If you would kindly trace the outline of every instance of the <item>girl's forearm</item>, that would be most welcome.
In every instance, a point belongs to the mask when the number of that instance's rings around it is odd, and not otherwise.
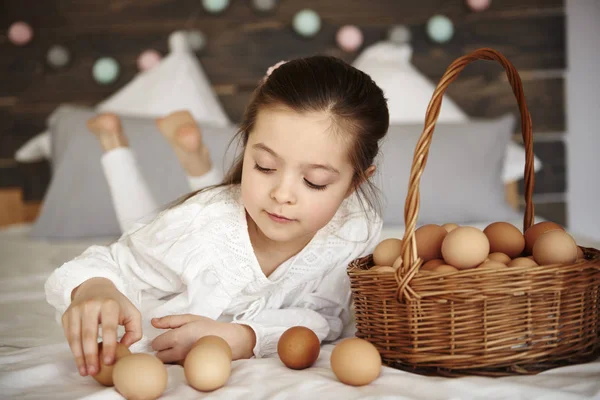
[[[254,330],[247,325],[237,324],[231,324],[234,328],[234,335],[228,341],[231,347],[233,360],[242,359],[248,359],[254,356],[254,352],[253,351],[256,344],[256,336]]]

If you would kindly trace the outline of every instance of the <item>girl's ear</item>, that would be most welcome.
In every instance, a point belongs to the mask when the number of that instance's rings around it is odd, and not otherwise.
[[[376,171],[376,167],[375,165],[371,165],[365,172],[365,174],[367,178],[371,178],[374,174]]]
[[[376,167],[375,165],[371,165],[365,172],[365,176],[367,180],[368,179],[372,176],[373,176],[376,171]],[[346,198],[347,198],[354,193],[357,187],[364,182],[365,181],[361,182],[357,185],[352,185],[349,189],[345,197]]]

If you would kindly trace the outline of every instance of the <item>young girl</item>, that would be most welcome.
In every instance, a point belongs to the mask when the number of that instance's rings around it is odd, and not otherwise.
[[[267,356],[276,353],[279,336],[290,327],[301,325],[311,328],[323,342],[337,339],[348,321],[351,293],[346,268],[352,260],[372,252],[379,238],[382,223],[373,206],[370,177],[376,171],[373,163],[389,124],[387,104],[382,91],[367,75],[338,59],[322,55],[287,62],[273,71],[257,88],[243,118],[239,133],[243,146],[243,152],[220,186],[193,193],[177,205],[162,212],[150,223],[128,231],[111,246],[92,246],[80,256],[57,269],[46,282],[47,301],[61,314],[65,334],[81,375],[96,374],[98,370],[97,342],[99,326],[102,330],[104,363],[112,364],[117,340],[117,327],[122,324],[126,330],[119,343],[129,346],[143,338],[149,341],[151,329],[168,330],[151,340],[151,348],[164,363],[181,361],[200,336],[215,335],[223,337],[230,345],[235,359]],[[142,335],[142,318],[151,322]]]

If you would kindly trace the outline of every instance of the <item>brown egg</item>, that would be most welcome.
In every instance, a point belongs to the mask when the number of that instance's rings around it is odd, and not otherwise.
[[[525,231],[524,236],[526,244],[525,247],[525,254],[530,255],[532,254],[532,250],[535,242],[540,235],[548,231],[553,230],[564,230],[564,228],[560,225],[550,221],[544,221],[533,225]]]
[[[432,270],[436,268],[437,266],[445,264],[445,261],[442,259],[434,259],[426,262],[420,267],[420,270]]]
[[[425,262],[434,259],[438,259],[442,257],[441,252],[442,243],[448,232],[447,230],[438,225],[433,224],[429,224],[418,228],[415,232],[415,237],[418,257],[420,257]]]
[[[582,251],[581,247],[577,246],[577,257],[578,261],[580,259],[584,259],[585,257],[583,250]]]
[[[311,329],[301,326],[295,326],[285,331],[279,339],[277,350],[281,360],[288,368],[298,370],[304,369],[312,366],[319,356],[320,350],[320,341],[316,334]]]
[[[525,246],[525,238],[519,229],[510,223],[502,222],[494,222],[486,227],[483,232],[488,238],[490,245],[490,252],[493,253],[499,252],[508,255],[511,259],[517,257],[522,253]]]
[[[214,336],[203,341],[199,340],[189,352],[185,359],[184,368],[184,373],[187,383],[193,388],[199,391],[206,392],[213,391],[224,386],[227,382],[231,373],[231,349],[225,340]],[[216,339],[221,339],[222,342]]]
[[[477,268],[484,269],[490,269],[507,268],[507,265],[503,263],[502,262],[489,260],[484,262],[477,267]]]
[[[331,368],[338,379],[344,384],[356,386],[362,386],[370,383],[376,379],[379,375],[382,367],[381,357],[376,347],[368,341],[358,338],[349,338],[342,341],[336,345],[331,354],[330,362]]]
[[[476,228],[468,226],[462,226],[448,233],[442,244],[442,255],[446,263],[459,269],[467,269],[476,267],[486,259],[489,253],[489,241],[484,233],[480,230]]]
[[[228,355],[231,360],[232,358],[232,352],[231,348],[226,340],[221,337],[214,335],[208,335],[201,338],[195,343],[193,347],[200,345],[204,345],[217,346],[223,349]]]
[[[575,262],[577,258],[577,245],[574,239],[569,234],[562,230],[552,230],[544,233],[539,236],[533,246],[533,255],[536,262],[540,265],[563,264],[571,264]]]
[[[161,396],[167,387],[168,377],[167,371],[165,366],[160,359],[152,355],[143,353],[138,353],[121,358],[115,365],[113,372],[113,378],[115,389],[124,397],[128,399],[145,400],[154,400]]]
[[[488,259],[491,261],[495,261],[500,262],[504,264],[508,264],[511,260],[511,257],[503,253],[499,252],[497,252],[489,254]]]
[[[439,265],[432,269],[433,272],[438,273],[442,273],[456,272],[460,271],[456,268],[450,265],[444,264],[440,265]]]
[[[376,265],[391,266],[394,262],[400,255],[401,251],[402,241],[403,240],[392,238],[384,240],[377,245],[373,253],[373,260]]]
[[[115,354],[115,362],[111,365],[105,365],[103,361],[103,345],[101,341],[98,345],[98,358],[100,362],[100,370],[96,375],[92,376],[96,381],[105,386],[113,386],[113,380],[112,375],[115,363],[122,358],[131,354],[130,350],[124,345],[120,343],[117,343]]]
[[[459,227],[460,226],[454,223],[447,223],[442,225],[442,227],[448,232],[450,232],[455,229]]]
[[[403,261],[402,256],[399,256],[394,262],[392,266],[392,267],[395,270],[402,267]]]
[[[539,265],[532,259],[527,257],[520,257],[513,259],[509,264],[508,262],[508,267],[535,267]]]

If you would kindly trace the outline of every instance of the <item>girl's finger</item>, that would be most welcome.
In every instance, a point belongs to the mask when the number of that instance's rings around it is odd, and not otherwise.
[[[151,322],[154,327],[164,329],[173,329],[178,328],[187,323],[200,319],[201,317],[195,315],[189,314],[185,314],[181,315],[172,315],[159,318],[153,318]]]
[[[75,309],[68,311],[63,319],[63,327],[65,335],[74,358],[79,372],[81,376],[87,376],[87,370],[83,353],[81,339],[81,320],[80,313]]]
[[[98,351],[98,328],[99,324],[100,304],[86,307],[84,314],[81,319],[82,321],[81,331],[82,341],[82,345],[88,374],[95,375],[99,370],[97,355]]]
[[[117,341],[117,332],[119,312],[119,307],[117,302],[105,302],[101,308],[100,319],[102,327],[102,352],[103,360],[98,360],[107,365],[112,365],[115,356]]]
[[[141,314],[137,310],[133,314],[124,319],[122,323],[125,329],[125,333],[121,340],[121,344],[123,344],[128,347],[132,344],[138,341],[142,338]]]
[[[151,345],[152,345],[153,350],[158,351],[163,351],[175,347],[177,344],[177,334],[178,332],[174,330],[170,330],[160,335],[153,340]]]
[[[181,349],[171,348],[171,349],[167,349],[162,351],[160,351],[155,355],[164,363],[173,363],[181,361],[182,364],[185,358],[180,350]]]

